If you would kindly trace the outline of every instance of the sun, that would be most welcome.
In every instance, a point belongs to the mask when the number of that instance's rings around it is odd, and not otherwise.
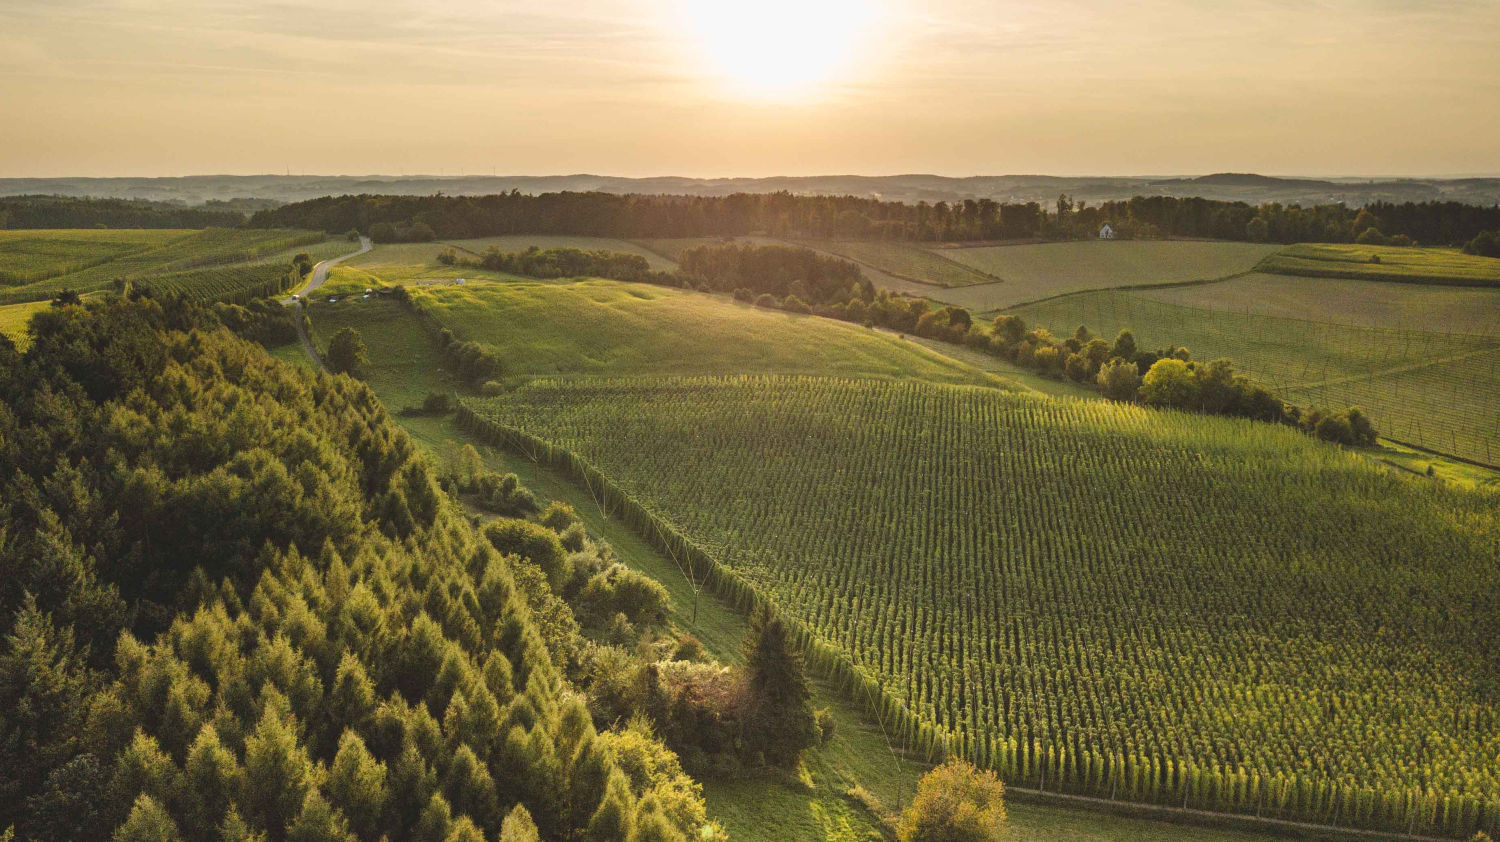
[[[686,0],[681,5],[687,25],[709,66],[741,94],[770,99],[799,98],[834,80],[849,65],[857,42],[874,19],[875,5],[871,0],[764,0],[754,3],[726,2],[722,0]]]

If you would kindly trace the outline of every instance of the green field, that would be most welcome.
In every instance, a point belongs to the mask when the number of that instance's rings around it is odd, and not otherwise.
[[[1134,293],[1143,298],[1193,307],[1373,327],[1412,329],[1453,333],[1479,334],[1500,337],[1500,289],[1299,277],[1254,273],[1216,283],[1143,290]]]
[[[892,757],[882,731],[833,687],[818,681],[813,704],[830,709],[837,721],[836,737],[828,746],[813,749],[806,754],[807,784],[760,775],[736,779],[705,777],[703,782],[711,816],[725,825],[736,842],[825,842],[844,821],[862,838],[877,831],[878,822],[848,797],[848,790],[857,785],[869,791],[889,809],[907,801],[925,765],[905,756]],[[523,482],[542,498],[568,501],[581,514],[591,534],[607,539],[625,563],[660,580],[673,597],[673,622],[703,641],[708,651],[725,663],[739,663],[746,620],[740,612],[708,593],[701,597],[695,613],[689,583],[670,559],[655,551],[621,520],[606,516],[586,490],[525,459],[501,455],[480,446],[492,470],[520,473]],[[320,347],[342,325],[360,329],[372,360],[367,381],[392,411],[418,403],[427,392],[451,390],[456,385],[442,366],[435,344],[412,313],[385,298],[316,305],[310,311]],[[1190,827],[1034,804],[1009,804],[1011,837],[1016,842],[1260,842],[1271,837]],[[425,416],[396,416],[418,442],[436,451],[448,441],[465,441],[466,434],[448,419]],[[287,345],[285,358],[307,362],[299,347]]]
[[[913,244],[886,242],[856,241],[805,241],[805,245],[871,266],[900,278],[945,287],[954,287],[997,282],[1001,279],[949,258],[942,252],[931,251]]]
[[[1437,248],[1411,248],[1341,244],[1299,244],[1287,248],[1267,259],[1260,267],[1263,271],[1282,274],[1318,277],[1484,286],[1500,286],[1500,259],[1466,255],[1455,249]]]
[[[1107,291],[1069,296],[1015,309],[1014,314],[1061,335],[1070,335],[1078,325],[1086,325],[1097,334],[1112,337],[1121,329],[1131,329],[1140,347],[1186,346],[1201,361],[1224,356],[1292,402],[1329,407],[1357,405],[1369,412],[1382,433],[1397,440],[1491,465],[1500,464],[1500,367],[1496,360],[1500,337],[1356,326],[1214,309],[1194,308],[1155,300],[1158,292]],[[1408,315],[1410,322],[1423,323],[1421,318]]]
[[[932,295],[935,299],[984,312],[1083,290],[1179,283],[1222,278],[1249,271],[1279,247],[1245,243],[1190,241],[1121,241],[1116,240],[934,249],[934,253],[1002,280],[985,285],[947,289]]]
[[[510,277],[481,269],[443,265],[438,260],[439,254],[450,249],[470,258],[477,258],[492,247],[504,252],[523,251],[532,246],[540,248],[575,248],[585,250],[605,250],[642,255],[654,270],[665,271],[675,268],[675,264],[655,252],[634,243],[606,238],[536,235],[509,236],[424,243],[379,245],[370,252],[348,261],[345,265],[372,274],[388,285],[412,285],[458,279],[502,279]]]
[[[694,237],[696,238],[668,238],[644,239],[632,241],[637,245],[664,259],[675,262],[680,259],[682,253],[690,249],[706,245],[712,245],[739,238]]]
[[[30,337],[26,327],[33,313],[50,307],[48,300],[7,305],[0,305],[0,333],[8,337],[21,350],[25,350],[30,344]]]
[[[1404,829],[1466,830],[1480,800],[1500,809],[1500,723],[1490,702],[1500,676],[1489,642],[1499,630],[1491,597],[1500,581],[1498,498],[1403,476],[1271,424],[1157,412],[1095,401],[1054,401],[970,388],[870,381],[758,378],[540,380],[508,396],[473,403],[478,412],[580,454],[881,683],[916,741],[938,739],[1002,772],[1008,780],[1175,804]]]
[[[193,235],[192,231],[169,229],[131,229],[117,230],[64,229],[60,230],[0,230],[0,284],[24,284],[88,268],[142,250],[159,246]]]
[[[242,297],[247,292],[261,290],[272,276],[285,271],[295,253],[308,252],[316,262],[352,250],[349,244],[338,240],[325,240],[322,234],[304,231],[232,229],[207,229],[164,241],[156,246],[136,250],[80,270],[0,290],[0,303],[38,300],[51,297],[63,289],[86,293],[108,288],[119,278],[203,297]],[[0,272],[6,268],[0,259]]]
[[[860,326],[758,308],[726,298],[651,285],[591,280],[575,282],[518,282],[425,288],[412,293],[415,304],[460,338],[500,347],[508,375],[652,373],[667,370],[684,373],[817,373],[855,376],[914,377],[941,382],[989,382],[985,375],[931,351]]]

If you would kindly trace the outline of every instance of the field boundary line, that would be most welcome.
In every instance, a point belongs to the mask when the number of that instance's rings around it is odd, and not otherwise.
[[[1295,382],[1286,384],[1284,388],[1291,389],[1314,389],[1326,386],[1344,385],[1372,380],[1379,377],[1409,373],[1432,367],[1460,361],[1473,357],[1500,351],[1500,341],[1491,347],[1475,349],[1449,356],[1405,364],[1376,371],[1320,380]],[[1451,335],[1463,336],[1463,334],[1446,334]]]

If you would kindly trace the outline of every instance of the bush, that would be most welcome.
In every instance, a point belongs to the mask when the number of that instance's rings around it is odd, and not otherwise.
[[[330,371],[337,374],[341,373],[360,378],[369,362],[366,348],[357,330],[349,327],[341,328],[330,341],[325,360]]]
[[[902,842],[996,842],[1004,838],[1007,817],[1004,805],[1004,785],[992,771],[980,771],[967,762],[955,758],[947,761],[924,776],[918,783],[915,797],[898,822],[897,838]]]
[[[1142,402],[1152,406],[1186,409],[1197,409],[1200,388],[1187,362],[1173,358],[1157,360],[1143,377],[1138,394]]]
[[[808,305],[795,295],[787,297],[782,306],[784,310],[791,313],[806,314],[810,312]]]
[[[753,302],[754,306],[765,308],[777,308],[779,304],[778,300],[773,296],[769,294],[761,294]]]
[[[438,263],[445,266],[452,266],[458,263],[459,259],[458,254],[453,248],[447,248],[440,252],[437,258]]]
[[[826,746],[834,737],[836,730],[836,719],[828,708],[821,708],[814,713],[819,737],[819,745]]]
[[[1104,364],[1096,378],[1096,383],[1107,398],[1118,401],[1132,401],[1136,399],[1141,380],[1136,364],[1117,357]]]
[[[496,549],[503,553],[516,555],[528,560],[539,568],[547,578],[554,591],[560,591],[571,573],[567,561],[567,555],[556,533],[543,526],[523,520],[510,518],[500,518],[485,526],[484,535]]]
[[[423,399],[422,408],[423,413],[430,415],[445,415],[452,411],[453,405],[451,397],[446,393],[432,392]]]
[[[1488,231],[1479,233],[1463,247],[1463,253],[1472,255],[1496,258],[1500,258],[1500,231]]]

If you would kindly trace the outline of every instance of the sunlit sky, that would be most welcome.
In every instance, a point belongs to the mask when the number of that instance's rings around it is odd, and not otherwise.
[[[1191,174],[1229,170],[1294,175],[1500,174],[1500,3],[1495,0],[1129,0],[761,0],[736,4],[690,0],[371,0],[297,3],[236,0],[0,0],[0,176],[163,175],[219,173],[743,175],[931,172],[943,174]]]

